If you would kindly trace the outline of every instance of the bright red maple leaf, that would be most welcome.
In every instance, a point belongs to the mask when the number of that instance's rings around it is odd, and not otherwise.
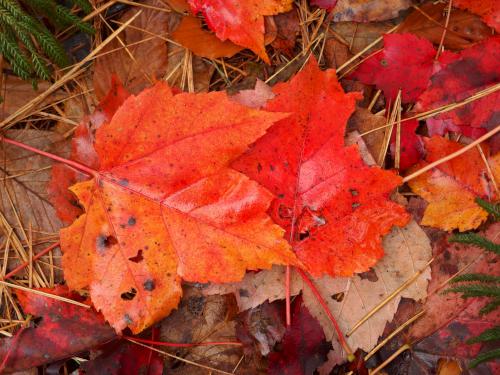
[[[193,13],[203,12],[208,25],[215,33],[219,39],[224,40],[228,39],[236,44],[252,50],[268,64],[269,60],[264,45],[264,16],[268,16],[284,12],[290,10],[293,0],[247,0],[243,1],[237,0],[188,0]]]
[[[292,325],[288,328],[284,335],[280,352],[270,352],[268,374],[275,375],[312,375],[317,368],[326,361],[327,355],[331,348],[331,344],[326,341],[324,332],[321,326],[318,322],[309,312],[303,302],[301,295],[294,300],[292,320]]]
[[[453,60],[448,62],[445,66],[431,77],[429,86],[418,99],[416,111],[424,111],[437,108],[444,105],[459,102],[471,96],[475,93],[500,82],[500,68],[498,62],[500,58],[500,36],[494,36],[468,49],[463,50]],[[431,135],[437,134],[442,135],[447,131],[456,131],[471,137],[477,138],[498,125],[498,104],[500,100],[500,94],[498,91],[453,110],[436,115],[428,124]]]
[[[431,42],[424,38],[420,38],[410,33],[402,34],[388,34],[384,35],[384,46],[383,50],[375,54],[362,63],[351,76],[356,78],[366,84],[373,84],[383,91],[387,100],[393,103],[400,88],[402,92],[402,101],[405,103],[414,102],[425,89],[433,72],[434,63],[434,59],[436,52]]]
[[[106,343],[116,338],[116,333],[104,320],[102,315],[89,308],[79,306],[37,294],[16,291],[17,296],[24,311],[42,319],[35,327],[21,329],[13,337],[0,340],[0,373],[8,373],[26,370],[45,364],[54,362],[75,355],[92,347]],[[59,286],[54,289],[43,289],[44,292],[74,299],[77,297],[70,294],[66,287]]]
[[[123,103],[130,94],[125,89],[117,76],[112,76],[111,90],[101,101],[93,114],[85,118],[76,129],[71,142],[71,153],[70,158],[75,161],[80,162],[92,168],[98,168],[99,162],[98,157],[93,145],[94,141],[94,137],[91,129],[96,129],[106,122],[111,120],[112,116]],[[88,178],[86,175],[64,164],[55,164],[52,168],[52,178],[47,188],[49,199],[55,209],[58,216],[63,222],[69,224],[74,220],[83,212],[74,196],[68,189],[71,186]]]
[[[355,108],[355,101],[361,97],[358,93],[344,93],[333,70],[321,71],[313,58],[303,70],[289,82],[276,85],[273,90],[276,97],[268,102],[265,109],[274,112],[288,112],[292,115],[276,123],[248,152],[235,162],[233,166],[272,191],[275,196],[270,212],[273,219],[287,231],[286,235],[297,255],[311,274],[318,276],[326,273],[335,276],[346,276],[365,271],[384,255],[380,239],[395,225],[403,226],[408,220],[408,216],[401,206],[389,200],[389,195],[401,182],[401,178],[391,172],[365,165],[360,157],[357,146],[344,147],[344,134],[347,120]]]
[[[265,214],[272,199],[269,192],[242,174],[228,168],[228,164],[240,155],[276,121],[285,118],[287,114],[265,112],[245,107],[230,100],[224,92],[173,95],[167,84],[158,82],[154,87],[127,99],[111,120],[97,130],[95,144],[100,166],[99,172],[90,171],[94,178],[71,187],[86,212],[69,227],[61,230],[61,244],[66,282],[71,289],[89,288],[92,302],[118,332],[128,326],[135,333],[161,319],[177,306],[181,293],[181,279],[196,282],[227,282],[240,280],[247,269],[269,268],[273,264],[297,264],[294,254],[282,237],[284,232]]]

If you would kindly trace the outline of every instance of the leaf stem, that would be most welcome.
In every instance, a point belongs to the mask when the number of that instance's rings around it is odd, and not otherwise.
[[[154,345],[169,347],[185,347],[208,346],[225,345],[240,346],[244,345],[240,342],[234,342],[230,341],[226,342],[212,342],[190,343],[181,343],[163,342],[139,338],[135,337],[123,336],[124,339],[137,341],[138,342],[147,344]]]
[[[348,361],[351,362],[355,359],[355,357],[342,332],[335,318],[328,307],[325,301],[316,287],[312,281],[306,273],[302,269],[296,268],[297,271],[309,287],[324,310],[333,325],[339,339],[339,341],[345,352],[346,352]]]
[[[28,145],[21,142],[0,136],[0,141],[9,144],[13,145],[46,157],[51,159],[62,163],[66,165],[74,168],[90,176],[94,177],[98,177],[98,172],[91,168],[80,163],[67,159],[45,151],[40,150],[34,147]]]
[[[285,298],[286,304],[285,302],[286,308],[286,326],[289,327],[291,326],[291,290],[290,286],[291,280],[291,268],[288,264],[286,267],[285,278]]]

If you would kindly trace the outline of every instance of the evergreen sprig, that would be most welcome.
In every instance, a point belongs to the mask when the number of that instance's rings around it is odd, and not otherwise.
[[[91,25],[84,22],[68,8],[58,3],[54,0],[0,0],[0,52],[9,63],[15,74],[25,80],[50,79],[50,69],[44,56],[61,68],[69,65],[69,59],[64,49],[47,27],[47,25],[58,30],[72,25],[87,33],[93,33],[94,31]],[[86,14],[93,10],[88,0],[72,0],[73,4],[77,6]],[[41,17],[45,19],[48,25],[40,21]]]
[[[479,311],[480,315],[485,315],[495,310],[500,307],[500,277],[481,273],[471,273],[457,276],[450,281],[457,286],[445,290],[446,293],[453,292],[462,294],[462,298],[481,297],[489,298],[489,302]],[[500,256],[500,245],[496,244],[472,231],[467,233],[451,235],[448,241],[476,246]],[[500,326],[497,325],[468,340],[467,343],[471,344],[489,342],[500,342]],[[476,367],[482,363],[495,360],[500,358],[500,347],[492,350],[480,353],[469,364],[470,369]],[[497,221],[500,220],[500,209],[498,205],[477,198],[476,202],[492,216],[493,220]]]

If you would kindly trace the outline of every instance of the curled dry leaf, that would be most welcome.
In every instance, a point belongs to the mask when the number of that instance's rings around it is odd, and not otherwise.
[[[297,36],[300,32],[300,23],[298,15],[296,10],[292,9],[291,11],[274,16],[274,20],[276,24],[277,28],[277,32],[276,39],[270,44],[274,49],[278,50],[291,58],[293,55],[293,51],[296,41]]]
[[[243,2],[236,0],[188,0],[194,14],[202,12],[206,20],[209,27],[216,33],[217,37],[223,41],[228,39],[240,46],[251,49],[253,51],[266,62],[269,63],[269,58],[265,50],[264,41],[264,16],[269,16],[291,10],[292,0],[248,0]]]
[[[444,31],[444,26],[446,22],[448,5],[445,3],[438,3],[430,2],[424,4],[410,14],[398,27],[398,33],[410,33],[422,38],[426,38],[435,45],[439,45]],[[443,43],[444,49],[459,50],[470,47],[474,43],[479,42],[491,36],[491,29],[483,23],[479,17],[468,12],[457,9],[453,9],[449,16],[448,25]],[[453,5],[457,4],[454,0]]]
[[[411,6],[411,0],[387,0],[382,2],[377,0],[338,0],[332,11],[333,13],[333,18],[334,22],[347,21],[363,22],[382,21],[397,17],[400,11],[406,9]],[[320,1],[323,3],[333,3],[330,1]]]
[[[413,192],[422,197],[429,203],[425,210],[421,224],[449,231],[456,229],[460,231],[465,231],[477,228],[481,223],[485,221],[488,215],[486,211],[476,204],[475,197],[491,200],[496,196],[493,185],[489,176],[487,167],[478,149],[475,148],[409,181],[408,183]],[[425,147],[427,152],[426,160],[419,163],[408,172],[411,173],[460,149],[463,145],[437,136],[430,138],[424,138]],[[488,149],[484,148],[484,153],[490,166],[494,178],[498,179],[500,175],[500,152],[492,156],[488,156]]]
[[[97,314],[94,310],[40,295],[17,290],[17,295],[24,312],[42,318],[37,326],[21,329],[13,337],[0,340],[0,373],[8,373],[26,370],[45,364],[50,363],[75,355],[92,347],[103,344],[116,338],[116,333],[104,320],[101,314]],[[45,292],[73,299],[77,296],[70,294],[66,287],[59,286],[54,289],[41,289]]]
[[[391,201],[388,196],[402,180],[392,172],[367,166],[363,163],[356,145],[344,147],[344,133],[347,120],[354,110],[356,99],[361,98],[358,93],[344,93],[333,70],[321,71],[315,60],[311,59],[304,69],[289,82],[278,84],[272,88],[276,98],[267,102],[265,109],[272,112],[289,112],[290,116],[278,122],[245,154],[234,163],[233,167],[244,173],[270,190],[275,197],[270,210],[271,217],[287,232],[286,236],[300,260],[313,275],[349,276],[356,272],[363,272],[376,263],[382,256],[381,237],[390,231],[393,225],[403,226],[408,222],[408,216],[403,207]]]
[[[416,281],[373,316],[347,339],[352,349],[358,348],[368,351],[374,347],[387,322],[391,320],[397,309],[401,296],[418,300],[425,298],[427,285],[430,275],[430,269],[426,266],[432,256],[430,242],[423,230],[412,220],[405,228],[393,228],[391,233],[384,238],[383,245],[386,254],[379,263],[369,272],[349,278],[337,278],[325,277],[313,280],[339,324],[342,331],[346,332],[374,307],[418,271],[423,271]],[[264,271],[254,274],[247,274],[241,282],[221,285],[210,285],[204,292],[208,294],[234,293],[240,310],[244,310],[255,307],[266,301],[270,302],[285,298],[284,283],[284,268],[274,267],[269,271]],[[344,357],[331,323],[312,293],[296,273],[292,273],[291,294],[296,295],[302,290],[305,303],[312,315],[319,319],[327,339],[332,341],[334,350],[330,355],[333,364],[342,362]]]
[[[135,334],[164,317],[177,306],[181,294],[180,279],[197,282],[227,282],[240,280],[247,269],[269,268],[273,264],[297,264],[295,257],[282,237],[283,232],[265,213],[272,199],[269,192],[243,175],[228,168],[228,164],[243,152],[276,121],[285,118],[286,114],[264,112],[244,107],[228,99],[224,92],[173,95],[166,83],[158,83],[154,87],[127,99],[111,120],[97,130],[95,144],[100,167],[91,180],[79,183],[71,188],[86,212],[69,227],[60,231],[66,282],[71,289],[89,288],[92,302],[118,332],[129,326]],[[192,150],[197,150],[194,159]]]
[[[94,88],[96,96],[100,100],[110,91],[112,75],[116,74],[129,92],[136,94],[152,84],[157,79],[162,78],[165,74],[168,60],[166,39],[168,32],[168,20],[171,13],[151,8],[142,8],[134,7],[122,16],[119,22],[124,23],[140,11],[142,12],[128,27],[106,46],[105,46],[96,60],[94,68]],[[146,0],[144,4],[156,8],[165,9],[165,4],[160,0]]]

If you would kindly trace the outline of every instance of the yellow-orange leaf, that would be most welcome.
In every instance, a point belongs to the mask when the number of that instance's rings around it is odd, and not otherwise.
[[[489,177],[488,169],[478,149],[473,149],[464,154],[449,161],[409,181],[409,185],[414,192],[422,197],[429,203],[425,211],[421,224],[449,231],[454,230],[465,231],[477,228],[488,216],[487,212],[475,203],[475,198],[480,197],[486,199],[492,199],[495,195],[493,184]],[[436,136],[425,140],[427,155],[426,160],[413,167],[411,172],[417,170],[458,150],[464,146],[452,141]],[[488,158],[489,167],[493,174],[500,175],[500,166],[498,162],[500,154]]]

